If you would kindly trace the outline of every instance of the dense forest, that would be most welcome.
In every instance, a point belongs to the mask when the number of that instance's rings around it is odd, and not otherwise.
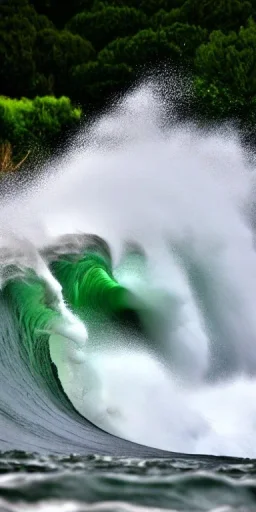
[[[26,149],[33,144],[55,144],[61,134],[78,124],[82,114],[88,115],[102,107],[112,98],[126,90],[146,72],[162,65],[187,73],[190,78],[193,90],[188,111],[194,116],[203,116],[204,120],[216,121],[234,118],[241,126],[253,130],[256,118],[256,0],[74,0],[67,2],[60,0],[7,0],[0,5],[0,135],[2,142]]]

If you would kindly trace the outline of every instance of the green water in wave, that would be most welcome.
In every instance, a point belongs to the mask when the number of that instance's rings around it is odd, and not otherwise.
[[[61,285],[63,296],[69,309],[86,324],[91,318],[93,314],[100,323],[105,318],[130,326],[135,329],[141,328],[139,311],[135,309],[136,298],[129,290],[119,284],[113,276],[110,258],[98,248],[94,251],[87,252],[78,259],[68,256],[64,256],[50,265],[50,269],[53,275]],[[55,302],[49,294],[46,283],[30,270],[23,279],[17,279],[8,281],[3,291],[5,299],[18,322],[21,352],[29,362],[33,370],[40,373],[53,391],[58,392],[56,381],[56,373],[51,361],[48,342],[50,333],[55,332],[57,323],[63,320]]]
[[[113,275],[111,267],[111,262],[101,254],[91,253],[85,254],[78,262],[71,259],[65,259],[55,262],[51,265],[51,269],[54,275],[63,288],[63,294],[67,304],[71,307],[72,311],[85,321],[89,319],[92,312],[104,315],[110,319],[119,321],[140,328],[139,312],[134,307],[139,303],[132,292],[117,282]]]

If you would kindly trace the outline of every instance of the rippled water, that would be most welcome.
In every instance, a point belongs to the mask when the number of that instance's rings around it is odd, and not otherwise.
[[[254,460],[229,458],[201,457],[179,457],[164,459],[145,459],[91,456],[83,457],[76,455],[66,456],[41,456],[16,451],[2,454],[0,461],[0,509],[6,511],[62,511],[66,512],[81,511],[132,511],[137,512],[147,510],[152,512],[162,509],[173,511],[196,512],[204,511],[225,512],[233,511],[246,512],[256,510],[256,464]]]

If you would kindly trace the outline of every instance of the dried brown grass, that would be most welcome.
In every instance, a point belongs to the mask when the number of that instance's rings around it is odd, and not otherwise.
[[[18,170],[23,164],[25,162],[29,155],[30,151],[27,152],[27,153],[20,161],[16,162],[14,160],[12,147],[10,143],[8,142],[0,144],[0,173],[14,172]]]

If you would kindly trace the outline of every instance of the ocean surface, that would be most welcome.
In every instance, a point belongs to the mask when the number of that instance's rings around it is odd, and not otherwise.
[[[3,511],[77,511],[106,511],[135,512],[148,511],[155,512],[159,510],[195,512],[207,511],[224,512],[238,511],[243,512],[255,511],[256,501],[255,461],[216,457],[197,457],[189,458],[180,456],[156,459],[126,458],[102,456],[41,456],[14,451],[2,454],[0,466],[0,506]]]

